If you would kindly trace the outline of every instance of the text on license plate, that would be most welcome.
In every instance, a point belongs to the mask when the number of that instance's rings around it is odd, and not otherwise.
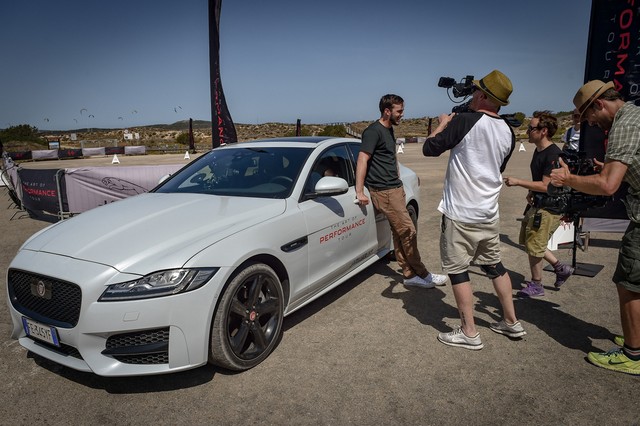
[[[51,344],[56,346],[60,346],[57,331],[54,327],[42,324],[38,322],[32,320],[22,316],[23,327],[27,335],[34,338]]]

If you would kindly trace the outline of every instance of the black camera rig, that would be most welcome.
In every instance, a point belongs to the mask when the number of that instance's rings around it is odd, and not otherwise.
[[[474,93],[474,83],[473,85],[474,75],[468,75],[459,82],[450,77],[440,77],[438,83],[438,87],[446,88],[449,99],[453,102],[459,104],[452,108],[452,113],[462,113],[471,111],[469,107],[471,101],[465,99]],[[502,114],[500,115],[511,127],[518,127],[523,123],[515,117],[515,114]],[[464,98],[459,101],[454,100],[454,98]]]
[[[460,104],[451,109],[453,113],[465,112],[469,112],[469,101],[464,102],[466,98],[472,94],[474,90],[473,80],[475,76],[468,75],[458,83],[454,78],[448,77],[440,77],[438,83],[438,87],[446,88],[449,99],[453,102]],[[452,98],[463,98],[462,101],[457,101]],[[452,92],[448,92],[450,88]]]
[[[582,193],[568,186],[558,187],[549,184],[547,190],[547,194],[539,200],[538,207],[543,208],[555,214],[561,214],[568,218],[575,219],[582,212],[591,208],[602,207],[614,198],[610,196],[594,195]],[[599,173],[597,166],[591,158],[585,158],[585,152],[562,152],[560,156],[572,174],[585,176]],[[555,166],[556,168],[560,167],[559,162]]]

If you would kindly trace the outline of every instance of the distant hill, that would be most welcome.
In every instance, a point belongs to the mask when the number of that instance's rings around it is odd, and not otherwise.
[[[182,120],[169,124],[159,124],[131,127],[125,131],[138,135],[138,139],[132,140],[124,140],[125,129],[101,129],[97,128],[62,131],[41,131],[42,137],[60,137],[62,147],[69,148],[78,147],[82,145],[93,145],[112,146],[116,144],[121,145],[144,145],[152,149],[169,150],[183,150],[185,145],[177,144],[176,140],[180,134],[189,132],[189,120]],[[295,134],[296,127],[295,123],[275,123],[249,124],[235,123],[239,142],[258,139],[291,136]],[[402,119],[402,122],[395,129],[395,137],[402,138],[428,136],[429,117]],[[203,120],[193,120],[194,137],[198,149],[205,149],[211,147],[211,121]],[[12,151],[47,149],[47,143],[43,140],[42,144],[7,141],[3,141],[5,150]],[[560,138],[564,132],[571,124],[571,111],[556,113],[559,123],[559,130],[552,140],[559,142]],[[328,124],[310,124],[302,123],[302,135],[319,135]],[[526,128],[531,118],[526,117],[521,126],[514,129],[517,139],[527,139]],[[361,133],[375,118],[370,121],[347,123],[355,132]],[[437,128],[438,120],[436,116],[430,120],[432,129]],[[76,134],[76,141],[71,141],[71,134]]]

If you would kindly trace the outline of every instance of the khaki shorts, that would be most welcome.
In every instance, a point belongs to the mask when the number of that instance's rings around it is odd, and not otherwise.
[[[531,207],[526,212],[521,227],[519,237],[519,243],[524,245],[526,253],[532,257],[543,258],[550,239],[560,224],[561,215],[556,215],[542,209]],[[541,219],[538,229],[534,229],[534,220],[536,214],[541,214]]]
[[[613,282],[624,287],[628,290],[633,292],[640,293],[640,224],[635,222],[631,221],[622,239],[622,244],[619,253],[618,260],[615,272],[613,276]]]
[[[440,251],[443,270],[448,274],[456,274],[466,272],[470,264],[479,265],[495,265],[501,261],[500,255],[499,220],[489,223],[477,224],[456,222],[443,215],[441,228]]]

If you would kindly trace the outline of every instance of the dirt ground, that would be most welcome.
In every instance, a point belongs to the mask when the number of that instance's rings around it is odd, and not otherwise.
[[[553,274],[544,271],[545,297],[533,300],[515,300],[517,313],[528,334],[521,340],[512,340],[489,331],[488,324],[499,318],[499,304],[488,278],[472,269],[476,319],[485,347],[479,352],[445,346],[435,340],[438,332],[447,331],[460,322],[450,285],[429,290],[402,287],[396,263],[380,262],[317,301],[286,318],[283,338],[273,354],[262,364],[247,372],[232,374],[207,366],[178,374],[137,378],[105,378],[64,368],[27,352],[9,336],[10,320],[6,305],[6,269],[22,242],[48,224],[26,218],[10,206],[9,197],[0,189],[0,232],[2,236],[0,295],[5,302],[0,305],[0,396],[0,418],[4,424],[140,424],[266,424],[270,425],[419,424],[449,425],[468,424],[552,424],[575,425],[595,424],[640,425],[640,378],[599,369],[585,361],[587,351],[611,349],[613,336],[620,332],[617,298],[612,280],[621,233],[592,233],[587,251],[577,250],[577,262],[604,266],[595,277],[574,276],[558,291],[553,290]],[[436,210],[448,157],[424,158],[419,144],[409,144],[399,158],[421,177],[421,208],[419,222],[419,248],[429,269],[440,270],[438,242],[440,216]],[[504,187],[500,200],[504,265],[509,269],[515,291],[529,275],[528,260],[517,244],[519,221],[525,202],[525,189]],[[525,151],[516,151],[504,175],[528,178],[532,148],[527,146]],[[571,262],[571,249],[560,249],[555,254],[562,260]],[[110,167],[111,157],[100,160]],[[130,158],[120,157],[121,165]]]

